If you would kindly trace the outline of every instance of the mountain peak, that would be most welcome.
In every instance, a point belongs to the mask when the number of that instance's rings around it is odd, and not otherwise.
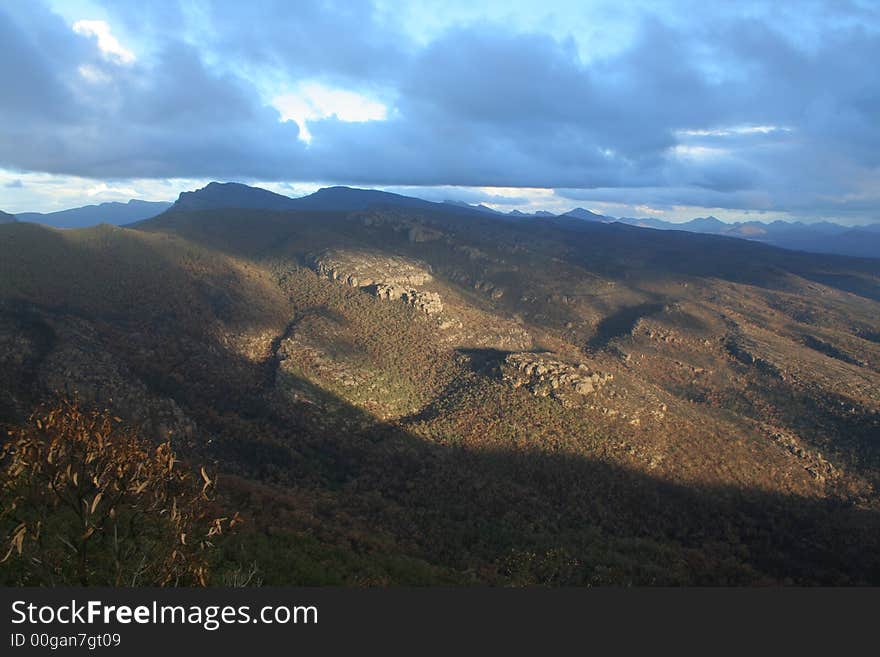
[[[715,229],[722,228],[728,225],[728,224],[711,215],[707,217],[699,217],[681,224],[681,226],[686,226],[692,229],[702,230],[707,229]]]
[[[458,200],[450,200],[448,199],[443,201],[443,204],[469,210],[475,210],[492,214],[504,214],[483,204],[472,204]]]
[[[606,221],[610,219],[605,216],[581,207],[576,207],[560,216],[574,217],[574,218],[592,221]]]
[[[216,182],[211,182],[204,187],[194,191],[181,193],[174,205],[175,209],[196,210],[222,208],[274,209],[272,210],[288,209],[292,207],[293,199],[261,188],[253,187],[241,183],[231,182],[224,183]]]
[[[344,186],[333,186],[319,189],[312,194],[294,200],[296,209],[311,210],[342,211],[352,212],[364,210],[371,206],[384,205],[392,205],[406,207],[431,207],[439,205],[415,198],[378,190],[355,188]]]

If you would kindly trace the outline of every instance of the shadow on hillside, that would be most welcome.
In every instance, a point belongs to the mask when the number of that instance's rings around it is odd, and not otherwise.
[[[455,352],[467,358],[468,365],[471,370],[477,373],[489,376],[494,376],[498,374],[499,369],[508,355],[515,353],[521,353],[520,351],[504,350],[492,348],[468,348],[458,347]],[[544,348],[527,349],[527,353],[540,354],[551,354],[551,350]]]
[[[841,503],[725,487],[677,485],[614,464],[572,455],[535,450],[481,449],[428,441],[395,425],[383,423],[311,383],[285,374],[285,386],[308,390],[316,405],[286,403],[270,391],[253,391],[253,400],[235,392],[246,409],[223,406],[241,417],[250,416],[260,430],[230,431],[228,427],[217,427],[223,436],[213,454],[238,473],[284,486],[306,486],[335,492],[339,507],[383,531],[393,533],[400,544],[415,546],[415,555],[433,564],[461,571],[502,571],[525,567],[527,576],[564,584],[617,583],[709,584],[795,581],[827,584],[880,583],[880,516]],[[209,399],[195,402],[210,410],[218,401]],[[188,404],[196,419],[205,412]],[[251,405],[267,404],[256,413]],[[510,565],[519,558],[527,563]]]
[[[604,348],[615,338],[630,335],[636,324],[643,318],[661,312],[665,305],[658,303],[645,303],[639,305],[622,308],[601,320],[596,327],[595,334],[590,339],[587,344],[588,351],[597,351]]]
[[[116,325],[100,333],[103,347],[125,364],[129,372],[157,395],[172,398],[199,427],[192,441],[176,443],[193,462],[217,461],[222,471],[285,488],[314,490],[333,502],[332,508],[394,538],[396,550],[469,575],[476,581],[570,584],[732,584],[793,582],[808,584],[880,584],[880,515],[839,502],[722,486],[683,486],[611,463],[576,455],[542,450],[467,447],[453,442],[431,441],[377,419],[309,382],[283,373],[285,387],[303,391],[299,402],[281,394],[265,363],[248,361],[204,331],[194,344],[170,321],[155,321],[149,341],[160,350],[138,349],[147,338],[126,322],[127,313],[141,321],[143,308],[129,307],[112,318]],[[198,348],[182,377],[178,366],[179,352]],[[329,512],[315,521],[345,528],[347,520]],[[30,306],[63,322],[56,308]]]
[[[880,519],[878,515],[836,502],[725,487],[679,485],[616,465],[573,455],[534,450],[472,448],[429,441],[376,419],[307,381],[285,375],[284,387],[302,390],[310,402],[292,402],[266,383],[264,365],[245,360],[214,343],[184,386],[168,375],[162,358],[142,359],[123,343],[105,345],[157,394],[171,396],[200,427],[186,455],[195,461],[218,460],[222,471],[283,487],[324,491],[344,513],[396,538],[398,549],[438,566],[475,574],[476,579],[562,584],[686,584],[784,582],[837,584],[880,583]],[[331,515],[320,522],[336,523]]]

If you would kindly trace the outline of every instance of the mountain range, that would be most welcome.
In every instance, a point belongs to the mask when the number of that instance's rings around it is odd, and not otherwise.
[[[17,221],[38,223],[58,228],[79,228],[92,226],[102,223],[114,225],[122,225],[155,216],[172,206],[170,202],[155,202],[132,199],[125,203],[117,202],[109,202],[47,213],[27,212],[15,214]]]
[[[486,206],[450,201],[438,203],[386,192],[338,187],[324,188],[310,195],[299,198],[291,198],[265,190],[236,183],[210,183],[206,188],[181,194],[174,207],[185,209],[202,209],[228,207],[263,209],[358,211],[371,207],[396,207],[431,210],[442,209],[484,213],[515,218],[554,219],[560,217],[607,223],[618,222],[637,227],[664,230],[676,230],[748,239],[796,250],[880,258],[880,224],[854,228],[828,222],[813,223],[775,221],[770,223],[752,222],[725,223],[714,217],[698,218],[680,224],[649,218],[617,218],[600,214],[583,208],[576,208],[560,215],[542,211],[529,214],[517,210],[504,214]]]
[[[237,183],[221,183],[213,182],[195,192],[182,192],[172,208],[176,210],[190,210],[232,208],[279,210],[361,211],[371,207],[394,207],[410,209],[437,210],[472,213],[490,210],[484,207],[453,203],[436,203],[416,198],[377,190],[359,189],[341,186],[323,188],[309,195],[298,198],[292,198],[266,190]]]
[[[880,258],[880,224],[852,227],[829,222],[812,223],[776,221],[766,223],[756,221],[728,223],[711,216],[680,223],[675,223],[649,218],[636,219],[632,218],[610,219],[636,226],[664,230],[679,230],[747,239],[795,250],[822,253],[830,253],[860,257]]]
[[[391,207],[453,210],[472,213],[484,213],[512,218],[541,220],[567,218],[606,223],[621,223],[637,227],[659,230],[674,230],[747,239],[794,250],[864,257],[880,258],[880,223],[856,227],[845,226],[830,222],[813,223],[778,221],[724,222],[712,216],[676,223],[653,218],[612,217],[579,207],[559,215],[544,211],[530,213],[514,210],[506,214],[483,205],[473,205],[456,201],[436,203],[412,197],[380,191],[342,187],[328,187],[301,198],[292,198],[263,189],[236,183],[212,182],[202,189],[181,193],[175,203],[132,200],[127,203],[106,203],[50,213],[20,213],[14,217],[21,221],[34,222],[60,228],[85,227],[101,223],[124,225],[151,218],[172,207],[190,210],[230,207],[247,209],[360,211],[370,207]],[[0,221],[9,221],[12,216],[4,213]]]

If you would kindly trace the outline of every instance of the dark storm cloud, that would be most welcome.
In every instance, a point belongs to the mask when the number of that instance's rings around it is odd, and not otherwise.
[[[339,79],[376,81],[386,77],[393,78],[401,63],[408,57],[409,39],[394,23],[394,16],[381,16],[370,3],[359,0],[265,0],[246,2],[230,2],[226,0],[202,0],[192,5],[174,0],[159,0],[148,2],[126,2],[107,0],[102,3],[113,19],[133,33],[148,33],[152,41],[158,42],[196,37],[200,49],[220,54],[230,62],[258,71],[266,67],[278,67],[292,77],[319,75]]]
[[[75,115],[75,100],[64,80],[66,70],[59,63],[90,59],[89,47],[72,38],[70,28],[40,4],[28,5],[12,5],[0,9],[0,81],[4,85],[0,109],[4,120],[12,121],[71,120]],[[7,126],[5,132],[15,126]]]
[[[500,24],[455,25],[424,43],[411,37],[394,19],[366,3],[206,2],[191,6],[165,1],[145,3],[106,3],[111,19],[147,44],[135,62],[124,66],[102,57],[94,40],[74,33],[66,23],[37,3],[14,3],[0,8],[0,82],[7,93],[0,102],[0,167],[105,178],[166,177],[341,181],[369,185],[438,185],[552,187],[569,198],[803,212],[872,212],[880,198],[880,84],[874,70],[880,51],[877,14],[857,6],[811,4],[798,29],[781,19],[756,18],[750,11],[678,11],[672,21],[645,14],[631,41],[615,53],[584,60],[575,41],[546,34],[511,32]],[[282,122],[265,89],[273,81],[292,85],[306,78],[377,96],[390,107],[387,120],[349,123],[333,117],[310,121],[311,144],[300,142],[295,122]]]
[[[209,70],[194,47],[179,41],[167,42],[150,62],[121,66],[103,59],[92,41],[75,33],[58,17],[29,4],[0,9],[0,34],[8,36],[0,47],[3,51],[0,85],[13,91],[12,102],[0,101],[0,167],[103,178],[188,176],[227,177],[250,175],[277,177],[279,170],[301,157],[302,147],[295,124],[279,122],[276,110],[264,107],[252,85],[238,76]],[[88,81],[80,71],[88,66],[99,81]],[[19,75],[19,65],[40,75]]]

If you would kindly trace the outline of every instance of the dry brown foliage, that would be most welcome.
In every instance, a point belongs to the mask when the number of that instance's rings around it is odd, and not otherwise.
[[[20,584],[55,585],[64,584],[130,586],[206,585],[208,581],[208,555],[214,537],[239,522],[238,517],[215,517],[211,497],[215,482],[202,466],[198,477],[179,463],[168,440],[153,448],[107,412],[83,410],[66,401],[41,414],[34,415],[28,425],[11,430],[0,455],[0,522],[9,530],[3,565],[14,570],[13,581]]]

